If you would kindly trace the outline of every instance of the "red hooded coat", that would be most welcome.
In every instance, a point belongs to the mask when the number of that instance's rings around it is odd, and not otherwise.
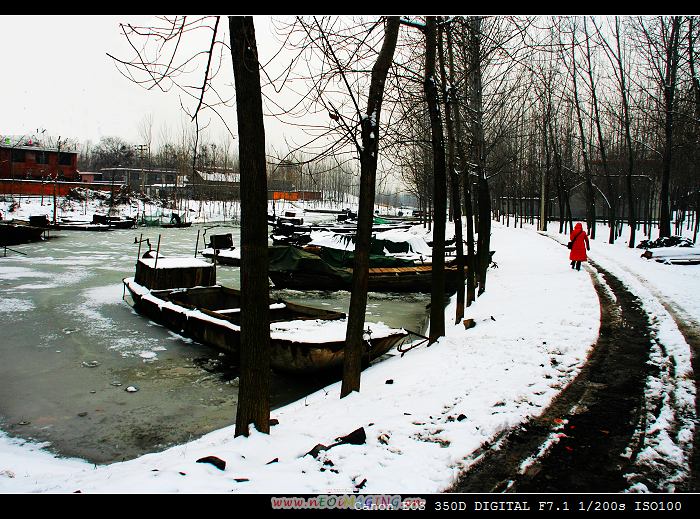
[[[572,261],[587,261],[587,256],[586,252],[589,247],[589,241],[588,236],[582,227],[582,223],[577,223],[573,231],[571,232],[570,239],[573,243],[571,250],[569,259]]]

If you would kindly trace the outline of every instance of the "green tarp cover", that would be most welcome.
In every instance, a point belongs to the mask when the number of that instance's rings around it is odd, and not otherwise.
[[[268,251],[269,257],[269,270],[275,272],[279,272],[300,271],[309,274],[316,274],[335,277],[349,284],[352,279],[352,273],[346,270],[332,266],[322,260],[319,256],[291,246],[271,246]]]

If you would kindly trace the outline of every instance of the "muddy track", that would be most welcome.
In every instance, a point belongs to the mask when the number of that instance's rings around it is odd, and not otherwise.
[[[643,417],[645,380],[656,368],[648,364],[651,341],[651,332],[648,318],[639,301],[618,279],[596,265],[597,272],[604,276],[608,289],[591,273],[601,304],[601,325],[599,337],[584,368],[541,415],[512,430],[506,432],[496,439],[495,446],[475,454],[477,460],[448,492],[484,493],[493,492],[619,492],[630,487],[625,475],[629,470],[640,440],[634,433]]]

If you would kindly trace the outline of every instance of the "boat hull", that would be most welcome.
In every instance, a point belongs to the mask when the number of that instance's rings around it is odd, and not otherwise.
[[[125,278],[124,285],[132,297],[134,310],[177,333],[199,342],[227,352],[236,357],[240,354],[240,329],[233,320],[226,319],[222,314],[201,308],[195,309],[173,303],[167,296],[174,291],[149,291]],[[300,342],[294,339],[294,333],[288,338],[283,339],[270,335],[271,366],[274,370],[295,374],[305,374],[342,368],[344,355],[345,340],[330,340],[323,342]],[[395,332],[385,336],[370,338],[365,358],[366,364],[386,353],[399,344],[408,336],[404,330],[395,330]],[[284,302],[285,308],[291,311],[308,313],[303,319],[324,318],[324,311]],[[213,289],[232,291],[219,286],[190,289],[194,291],[214,290]],[[327,314],[328,320],[337,320],[346,316],[335,312]]]
[[[368,280],[368,291],[373,292],[428,293],[432,292],[432,273],[429,266],[420,268],[402,268],[370,269]],[[316,273],[306,273],[302,271],[274,271],[270,270],[268,274],[276,288],[282,288],[298,290],[322,290],[326,291],[351,290],[351,283],[336,276]],[[447,292],[455,292],[459,286],[459,280],[456,268],[446,268],[445,273],[445,288]]]
[[[40,241],[42,240],[45,228],[30,225],[21,223],[0,223],[0,246],[7,246]]]

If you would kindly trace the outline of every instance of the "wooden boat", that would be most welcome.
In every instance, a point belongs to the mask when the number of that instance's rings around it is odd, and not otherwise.
[[[357,224],[349,222],[345,223],[329,224],[303,225],[281,222],[273,227],[273,234],[279,236],[298,234],[309,234],[315,231],[327,231],[342,234],[355,234],[357,230]],[[412,225],[408,223],[391,223],[389,224],[373,224],[373,232],[377,232],[393,230],[404,230],[409,229]]]
[[[66,219],[62,219],[51,227],[60,230],[89,231],[107,231],[112,230],[115,228],[107,224],[100,224],[87,221],[78,221]]]
[[[150,216],[142,215],[139,220],[139,224],[144,226],[151,227],[176,228],[182,228],[191,227],[192,222],[184,222],[177,213],[172,213],[168,222],[162,219],[167,218],[165,215]]]
[[[14,245],[39,241],[43,240],[43,234],[46,229],[43,227],[35,226],[23,221],[15,220],[3,221],[0,221],[0,246],[5,246]]]
[[[700,249],[693,247],[687,247],[673,246],[671,247],[648,249],[640,256],[648,259],[652,259],[659,263],[681,265],[695,265],[700,264]]]
[[[165,223],[161,224],[161,227],[166,228],[182,228],[191,227],[192,223],[193,222],[174,222],[172,223]]]
[[[176,258],[172,265],[168,265],[168,258],[159,258],[157,265],[155,259],[142,259],[138,260],[135,278],[125,278],[123,282],[131,297],[135,310],[178,333],[203,343],[237,355],[240,350],[240,291],[218,285],[200,286],[212,281],[213,266],[202,260],[190,259],[186,262]],[[270,332],[271,366],[275,370],[300,374],[342,368],[347,320],[344,313],[319,309],[278,300],[270,305]],[[365,360],[368,362],[384,354],[407,337],[407,331],[390,328],[380,323],[366,323],[370,331],[368,348]],[[148,283],[158,281],[157,286],[175,282],[183,284],[185,288],[150,289],[142,283]],[[158,272],[159,268],[173,272]],[[189,270],[188,275],[177,271]]]
[[[335,266],[316,254],[293,247],[270,247],[270,261],[268,269],[269,276],[276,288],[285,288],[299,290],[351,290],[352,278],[352,269],[348,267]],[[368,291],[377,292],[415,292],[429,293],[432,289],[432,265],[380,266],[373,267],[370,261],[368,281]],[[453,265],[445,265],[446,291],[451,293],[457,290],[459,283],[457,268]]]
[[[137,219],[123,216],[118,217],[98,214],[93,214],[92,224],[98,224],[107,225],[116,229],[130,229],[136,227],[136,220]]]
[[[233,245],[233,240],[231,232],[226,234],[210,235],[210,241],[206,248],[200,254],[218,264],[233,266],[240,266],[240,250]]]
[[[192,222],[186,222],[182,220],[180,216],[176,213],[172,213],[169,223],[161,223],[161,227],[168,228],[179,228],[190,227],[192,224]]]

